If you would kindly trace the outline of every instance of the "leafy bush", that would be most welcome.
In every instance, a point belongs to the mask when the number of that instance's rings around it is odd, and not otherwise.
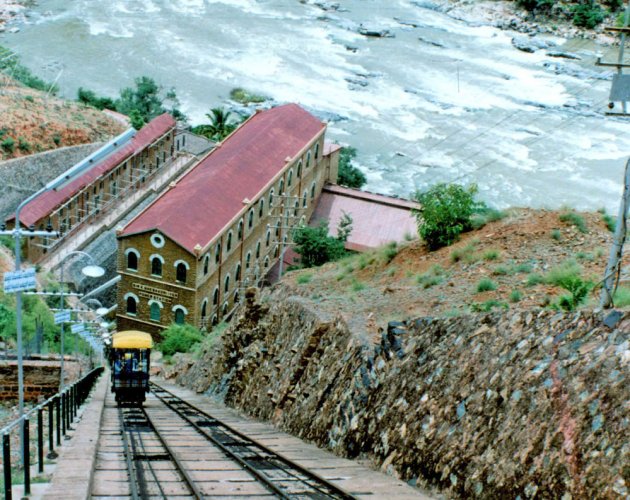
[[[605,17],[605,12],[599,4],[595,2],[590,3],[578,4],[571,7],[571,10],[573,14],[573,23],[577,26],[589,29],[593,29],[603,21]]]
[[[188,324],[180,325],[176,324],[172,324],[162,332],[163,340],[156,347],[166,356],[171,356],[178,352],[189,352],[194,345],[203,340],[203,336],[200,331],[193,326]]]
[[[326,221],[322,221],[319,226],[315,227],[304,226],[296,229],[293,235],[293,240],[296,245],[295,249],[301,258],[301,263],[303,267],[310,267],[319,266],[327,262],[336,260],[342,257],[346,254],[343,241],[328,235],[328,226]]]
[[[312,279],[313,275],[312,273],[302,273],[304,274],[300,274],[295,281],[299,284],[305,284],[309,283]]]
[[[437,265],[433,265],[430,270],[416,277],[416,281],[422,288],[427,289],[431,287],[439,284],[443,282],[446,276],[446,272],[441,266]]]
[[[505,302],[499,301],[495,299],[491,299],[482,303],[473,303],[469,306],[472,312],[490,312],[495,308],[499,308],[507,310],[510,307]]]
[[[235,101],[241,104],[246,105],[252,103],[260,103],[264,102],[270,98],[263,95],[253,93],[246,90],[242,88],[233,88],[230,92],[230,98]]]
[[[357,152],[356,148],[350,146],[346,146],[341,149],[339,158],[338,175],[337,183],[340,185],[359,189],[367,183],[367,178],[359,169],[352,164],[353,159],[357,157]]]
[[[29,142],[23,137],[19,137],[18,140],[18,148],[23,152],[30,152],[31,148],[31,146]]]
[[[92,91],[79,86],[78,93],[78,101],[85,104],[93,107],[100,110],[107,109],[115,109],[115,104],[113,99],[106,97],[99,97]]]
[[[475,249],[477,242],[473,241],[464,247],[453,250],[450,255],[450,260],[454,263],[462,261],[468,264],[471,264],[478,261],[480,259],[480,255],[476,253]]]
[[[395,257],[398,253],[397,242],[394,241],[389,243],[383,247],[381,251],[382,259],[384,260],[385,264],[389,264]]]
[[[508,267],[501,265],[496,267],[495,267],[492,272],[493,275],[507,275],[512,273],[512,270]]]
[[[603,213],[605,214],[602,215],[602,219],[605,224],[607,228],[610,232],[614,233],[616,228],[616,218],[608,214]]]
[[[491,249],[486,251],[483,255],[483,259],[487,261],[493,261],[498,259],[500,255],[500,254],[499,250]]]
[[[510,294],[509,298],[510,302],[514,303],[519,302],[522,298],[522,293],[518,290],[513,290]]]
[[[420,203],[421,207],[413,212],[417,219],[419,234],[431,250],[450,245],[457,240],[462,232],[472,229],[471,217],[481,205],[473,200],[477,190],[476,184],[464,189],[461,185],[440,183],[423,192],[415,192],[415,199]]]
[[[588,294],[593,287],[592,281],[584,280],[581,276],[581,268],[574,260],[568,260],[559,266],[555,267],[546,275],[545,280],[548,284],[556,285],[566,290],[571,294],[561,296],[557,304],[560,308],[568,311],[572,311],[584,302]]]
[[[557,0],[517,0],[516,2],[518,6],[526,10],[531,11],[550,11],[556,1]]]
[[[540,274],[534,273],[528,275],[526,282],[527,287],[535,286],[544,282],[544,279]]]
[[[353,279],[351,285],[351,287],[352,291],[357,292],[358,292],[366,288],[366,285],[363,283],[355,279]]]
[[[571,211],[560,214],[559,220],[563,222],[568,223],[574,226],[582,233],[587,233],[588,229],[585,221],[583,217],[575,212]]]
[[[15,140],[11,137],[9,136],[4,139],[0,145],[4,150],[10,153],[13,153],[15,148]]]
[[[478,293],[496,290],[497,286],[495,282],[488,278],[484,278],[480,280],[480,281],[477,285],[476,289]]]
[[[58,90],[58,86],[42,79],[36,76],[26,67],[21,64],[18,56],[8,49],[0,45],[0,72],[4,72],[11,75],[12,78],[26,86],[37,90],[49,92],[56,94]]]
[[[562,238],[561,232],[557,229],[553,229],[551,232],[551,238],[557,241],[560,241]]]

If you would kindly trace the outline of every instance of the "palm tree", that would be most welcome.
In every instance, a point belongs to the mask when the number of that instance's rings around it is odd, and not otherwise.
[[[238,125],[230,120],[232,113],[222,108],[211,108],[210,113],[206,114],[211,123],[206,126],[210,138],[214,140],[220,141],[232,132],[236,127]]]

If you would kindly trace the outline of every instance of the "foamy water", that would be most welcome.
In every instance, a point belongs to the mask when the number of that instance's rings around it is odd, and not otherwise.
[[[0,35],[0,43],[14,47],[28,65],[50,80],[58,76],[63,95],[74,98],[80,85],[113,97],[136,76],[150,75],[167,88],[175,86],[183,108],[194,124],[204,121],[207,111],[227,99],[230,89],[238,86],[273,97],[276,102],[297,102],[327,118],[337,114],[342,120],[329,123],[329,136],[359,149],[358,162],[369,178],[368,190],[403,195],[438,182],[478,183],[482,198],[497,206],[525,205],[555,207],[566,205],[592,209],[603,207],[616,213],[625,159],[630,149],[627,123],[603,115],[611,82],[593,78],[580,79],[564,74],[557,75],[544,64],[559,62],[599,73],[603,71],[593,65],[598,48],[587,42],[572,42],[572,49],[584,55],[580,62],[551,59],[543,50],[527,55],[510,45],[513,34],[488,27],[474,27],[406,1],[348,0],[341,3],[349,12],[325,12],[315,6],[291,0],[115,0],[110,2],[41,0],[29,24],[19,33]],[[353,31],[359,23],[389,29],[396,38],[368,39]],[[403,25],[398,20],[415,22],[418,29]]]

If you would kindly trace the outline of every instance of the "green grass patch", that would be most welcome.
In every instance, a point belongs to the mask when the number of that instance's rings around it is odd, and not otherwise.
[[[309,283],[312,279],[313,275],[312,273],[303,273],[298,276],[296,280],[297,284],[305,284]]]
[[[476,244],[474,242],[468,244],[464,247],[453,250],[450,255],[451,262],[455,263],[458,262],[464,262],[470,264],[479,261],[479,255],[475,251]]]
[[[479,293],[489,291],[493,291],[497,289],[497,286],[495,282],[488,278],[482,278],[477,285],[476,289],[477,293]]]
[[[630,305],[630,288],[624,287],[618,287],[614,294],[613,299],[614,305],[617,307],[625,307]]]
[[[504,309],[505,310],[509,309],[509,305],[507,303],[493,299],[480,303],[474,303],[470,304],[470,308],[471,312],[489,312],[496,308]]]
[[[605,214],[602,215],[602,220],[606,226],[606,227],[610,232],[614,233],[614,232],[616,228],[616,218],[608,214],[603,213]]]
[[[537,273],[533,273],[529,274],[526,281],[526,285],[529,287],[535,286],[541,284],[545,281],[543,276]]]
[[[256,94],[254,93],[239,87],[233,88],[230,92],[230,98],[235,101],[241,104],[245,105],[253,103],[255,104],[262,103],[268,100],[269,98],[261,94]]]
[[[363,290],[367,287],[366,286],[365,284],[355,279],[353,279],[351,283],[351,290],[354,292],[358,292]]]
[[[442,283],[446,277],[446,271],[442,267],[438,265],[433,265],[431,269],[424,273],[416,276],[416,283],[423,288],[427,289]]]
[[[398,253],[399,250],[396,242],[390,242],[381,249],[380,252],[381,257],[385,264],[389,264],[395,257]]]
[[[512,274],[512,269],[509,267],[504,265],[500,265],[498,266],[497,266],[493,269],[492,274],[498,276],[504,276],[510,274]]]
[[[524,262],[526,263],[521,263],[515,266],[515,269],[514,267],[516,273],[531,273],[533,269],[533,265],[530,263]]]
[[[562,235],[559,229],[553,229],[551,232],[551,238],[557,241],[559,241],[562,239]]]
[[[514,290],[510,293],[509,298],[510,302],[515,303],[519,302],[522,298],[522,293],[518,290]]]
[[[587,233],[588,230],[584,217],[573,211],[568,211],[570,212],[565,212],[559,215],[559,221],[572,225],[582,233]]]
[[[500,252],[498,250],[494,249],[490,249],[486,251],[485,251],[482,256],[484,261],[494,261],[498,260],[500,256]]]

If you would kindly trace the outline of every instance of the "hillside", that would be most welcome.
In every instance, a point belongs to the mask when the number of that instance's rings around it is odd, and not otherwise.
[[[0,127],[0,160],[4,160],[67,146],[104,141],[122,132],[126,127],[102,112],[75,102],[61,99],[36,90],[25,87],[3,76],[2,85],[0,89],[0,115],[2,119]]]
[[[585,213],[524,209],[513,209],[506,212],[506,217],[466,234],[454,245],[430,253],[417,239],[371,253],[355,255],[338,262],[325,265],[315,271],[307,269],[288,273],[283,280],[296,294],[314,300],[318,307],[332,313],[338,311],[359,330],[376,326],[372,317],[378,313],[381,325],[386,321],[425,316],[453,316],[467,312],[550,306],[568,291],[550,283],[563,274],[581,274],[582,279],[598,283],[603,275],[612,237],[601,213]],[[598,295],[592,293],[589,300],[594,306]],[[478,292],[479,286],[497,289]],[[581,230],[575,223],[584,224]],[[480,285],[483,279],[487,285]]]

